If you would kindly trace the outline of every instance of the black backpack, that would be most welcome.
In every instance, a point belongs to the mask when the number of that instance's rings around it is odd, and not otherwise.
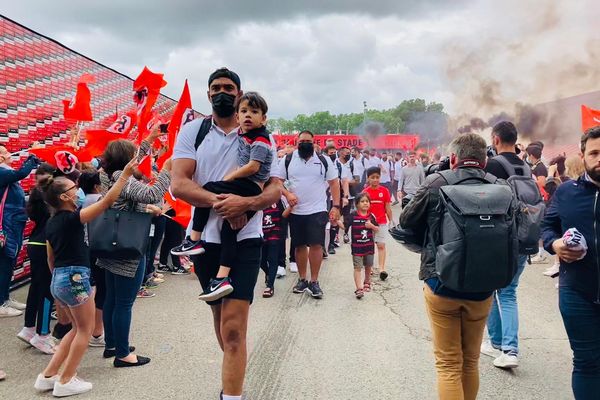
[[[289,179],[288,170],[288,168],[290,164],[294,153],[290,153],[286,155],[284,162],[286,174],[286,179]],[[316,154],[319,159],[323,165],[325,173],[323,175],[325,180],[326,180],[326,176],[328,169],[328,163],[324,156],[320,154]],[[341,173],[341,167],[340,169],[340,175]]]
[[[541,236],[541,223],[545,214],[546,205],[536,182],[532,177],[531,169],[525,162],[523,166],[516,166],[512,164],[504,157],[500,155],[492,158],[500,164],[509,176],[507,182],[512,189],[517,199],[517,223],[519,247],[519,253],[523,255],[533,255],[538,253],[538,243]],[[516,175],[517,168],[521,171],[521,175]]]
[[[486,292],[506,287],[510,284],[517,270],[518,246],[515,209],[516,199],[509,185],[499,183],[496,177],[487,173],[482,177],[470,177],[460,180],[454,170],[438,172],[449,185],[440,187],[439,196],[440,225],[436,242],[436,272],[442,284],[452,290],[465,293]]]

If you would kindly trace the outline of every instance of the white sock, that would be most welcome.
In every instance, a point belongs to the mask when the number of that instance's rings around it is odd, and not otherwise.
[[[546,251],[545,250],[543,247],[539,247],[539,251],[538,255],[541,257],[545,256]]]
[[[223,394],[222,397],[223,400],[242,400],[242,396],[227,395]]]

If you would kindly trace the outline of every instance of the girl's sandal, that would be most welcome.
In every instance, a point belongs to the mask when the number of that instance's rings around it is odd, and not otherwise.
[[[364,293],[362,289],[356,289],[354,293],[357,299],[361,299],[364,295]]]
[[[363,286],[363,290],[366,292],[370,292],[371,290],[371,283],[369,282],[364,282]]]
[[[268,288],[268,287],[264,289],[262,296],[264,298],[269,298],[273,296],[274,294],[274,289],[272,288]]]

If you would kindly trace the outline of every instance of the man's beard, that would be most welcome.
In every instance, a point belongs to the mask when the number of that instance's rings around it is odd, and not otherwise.
[[[590,178],[594,181],[598,183],[600,183],[600,168],[596,167],[598,168],[589,167],[585,161],[584,160],[584,164],[586,172]]]

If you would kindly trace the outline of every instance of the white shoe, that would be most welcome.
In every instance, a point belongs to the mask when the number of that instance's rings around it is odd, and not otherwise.
[[[1,305],[0,306],[0,318],[5,317],[14,317],[19,316],[23,314],[23,312],[7,305],[8,301]]]
[[[105,347],[105,344],[104,333],[97,338],[93,336],[90,337],[89,344],[90,347]]]
[[[494,366],[498,367],[499,368],[503,368],[510,369],[518,367],[519,365],[518,357],[516,355],[506,354],[508,353],[503,353],[493,361]]]
[[[34,384],[34,388],[38,391],[42,392],[43,391],[53,390],[55,384],[58,380],[59,376],[57,375],[47,378],[42,374],[44,373],[40,373],[37,377],[35,382]]]
[[[480,350],[481,353],[488,356],[495,358],[496,358],[500,357],[503,353],[501,350],[494,347],[493,346],[490,340],[484,340],[481,345]]]
[[[23,327],[21,331],[17,334],[17,337],[21,340],[25,342],[29,345],[31,340],[35,335],[35,328],[29,327],[31,328],[25,327]]]
[[[531,263],[534,264],[539,264],[546,263],[547,259],[547,256],[543,254],[538,253],[537,255],[531,258]]]
[[[31,339],[30,344],[42,352],[50,355],[54,354],[56,350],[56,346],[54,340],[50,334],[43,336],[37,334]]]
[[[559,264],[555,263],[544,271],[543,274],[543,275],[551,277],[553,277],[559,273]]]
[[[64,397],[84,393],[90,391],[93,387],[92,383],[84,381],[76,376],[74,376],[70,381],[65,384],[61,384],[58,379],[54,385],[53,396],[58,397]]]
[[[289,268],[291,273],[297,273],[298,271],[297,263],[295,262],[290,262]]]
[[[281,278],[286,276],[286,271],[285,267],[279,266],[278,267],[278,268],[276,276],[277,278]]]
[[[11,298],[4,303],[6,304],[10,307],[22,311],[26,309],[26,304],[21,303]]]

